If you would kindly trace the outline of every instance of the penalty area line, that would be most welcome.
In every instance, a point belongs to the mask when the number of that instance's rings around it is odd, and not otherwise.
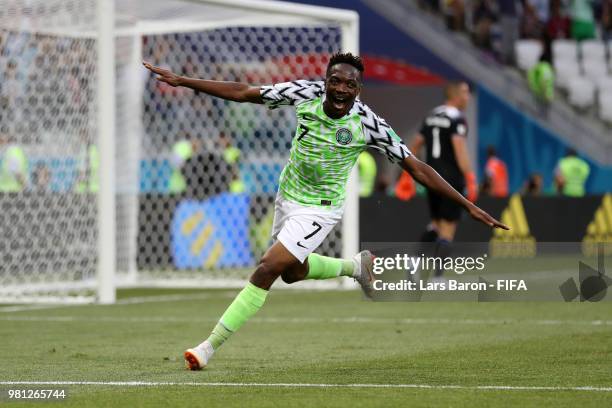
[[[578,386],[569,387],[557,386],[521,386],[487,385],[476,386],[462,385],[441,385],[419,384],[336,384],[312,383],[234,383],[212,382],[161,382],[129,381],[125,382],[113,381],[106,382],[102,381],[0,381],[0,385],[9,386],[21,385],[26,386],[100,386],[123,387],[155,387],[178,386],[205,387],[257,387],[280,388],[376,388],[435,389],[484,390],[515,391],[575,391],[598,392],[612,392],[612,387]]]

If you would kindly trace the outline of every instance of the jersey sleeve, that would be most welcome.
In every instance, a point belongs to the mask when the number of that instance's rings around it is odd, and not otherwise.
[[[260,93],[264,103],[269,109],[274,109],[280,106],[287,105],[294,106],[306,101],[314,99],[320,96],[324,93],[324,83],[321,81],[296,80],[296,81],[280,83],[269,85],[261,86]]]
[[[467,137],[468,132],[467,123],[466,119],[462,116],[452,120],[451,125],[450,131],[450,135],[457,135],[465,137]]]
[[[367,145],[377,150],[381,153],[386,155],[391,162],[399,163],[412,154],[402,140],[386,122],[385,120],[374,113],[367,106],[360,104],[358,108]]]
[[[423,136],[425,136],[426,130],[427,132],[427,127],[426,120],[423,120],[419,129],[419,133]]]

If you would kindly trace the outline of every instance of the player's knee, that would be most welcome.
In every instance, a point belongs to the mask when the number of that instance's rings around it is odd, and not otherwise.
[[[264,255],[257,266],[254,274],[260,276],[264,276],[270,279],[275,279],[283,273],[284,267],[280,263],[276,261],[271,256]]]
[[[294,268],[291,268],[287,269],[281,273],[281,278],[285,283],[290,284],[303,280],[305,276],[298,271]]]

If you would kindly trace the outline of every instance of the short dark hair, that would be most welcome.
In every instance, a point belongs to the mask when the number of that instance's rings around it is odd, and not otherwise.
[[[326,71],[326,75],[329,75],[331,68],[335,65],[342,63],[350,65],[359,71],[362,76],[365,68],[362,60],[360,57],[349,52],[343,53],[339,52],[333,54],[330,59]]]

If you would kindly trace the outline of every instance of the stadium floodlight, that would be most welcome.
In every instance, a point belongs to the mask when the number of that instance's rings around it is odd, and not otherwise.
[[[140,65],[144,59],[186,74],[205,78],[265,84],[296,79],[321,79],[330,53],[340,50],[358,52],[358,15],[353,11],[266,0],[0,0],[0,71],[2,75],[0,121],[0,156],[11,146],[21,150],[26,158],[16,169],[1,168],[19,182],[11,189],[0,179],[0,224],[3,232],[0,242],[0,302],[115,302],[115,288],[122,285],[217,286],[240,285],[267,243],[277,176],[286,158],[296,123],[291,109],[266,112],[265,107],[233,104],[158,84]],[[352,257],[358,250],[358,192],[354,173],[347,194],[344,221],[321,247],[323,253]]]

